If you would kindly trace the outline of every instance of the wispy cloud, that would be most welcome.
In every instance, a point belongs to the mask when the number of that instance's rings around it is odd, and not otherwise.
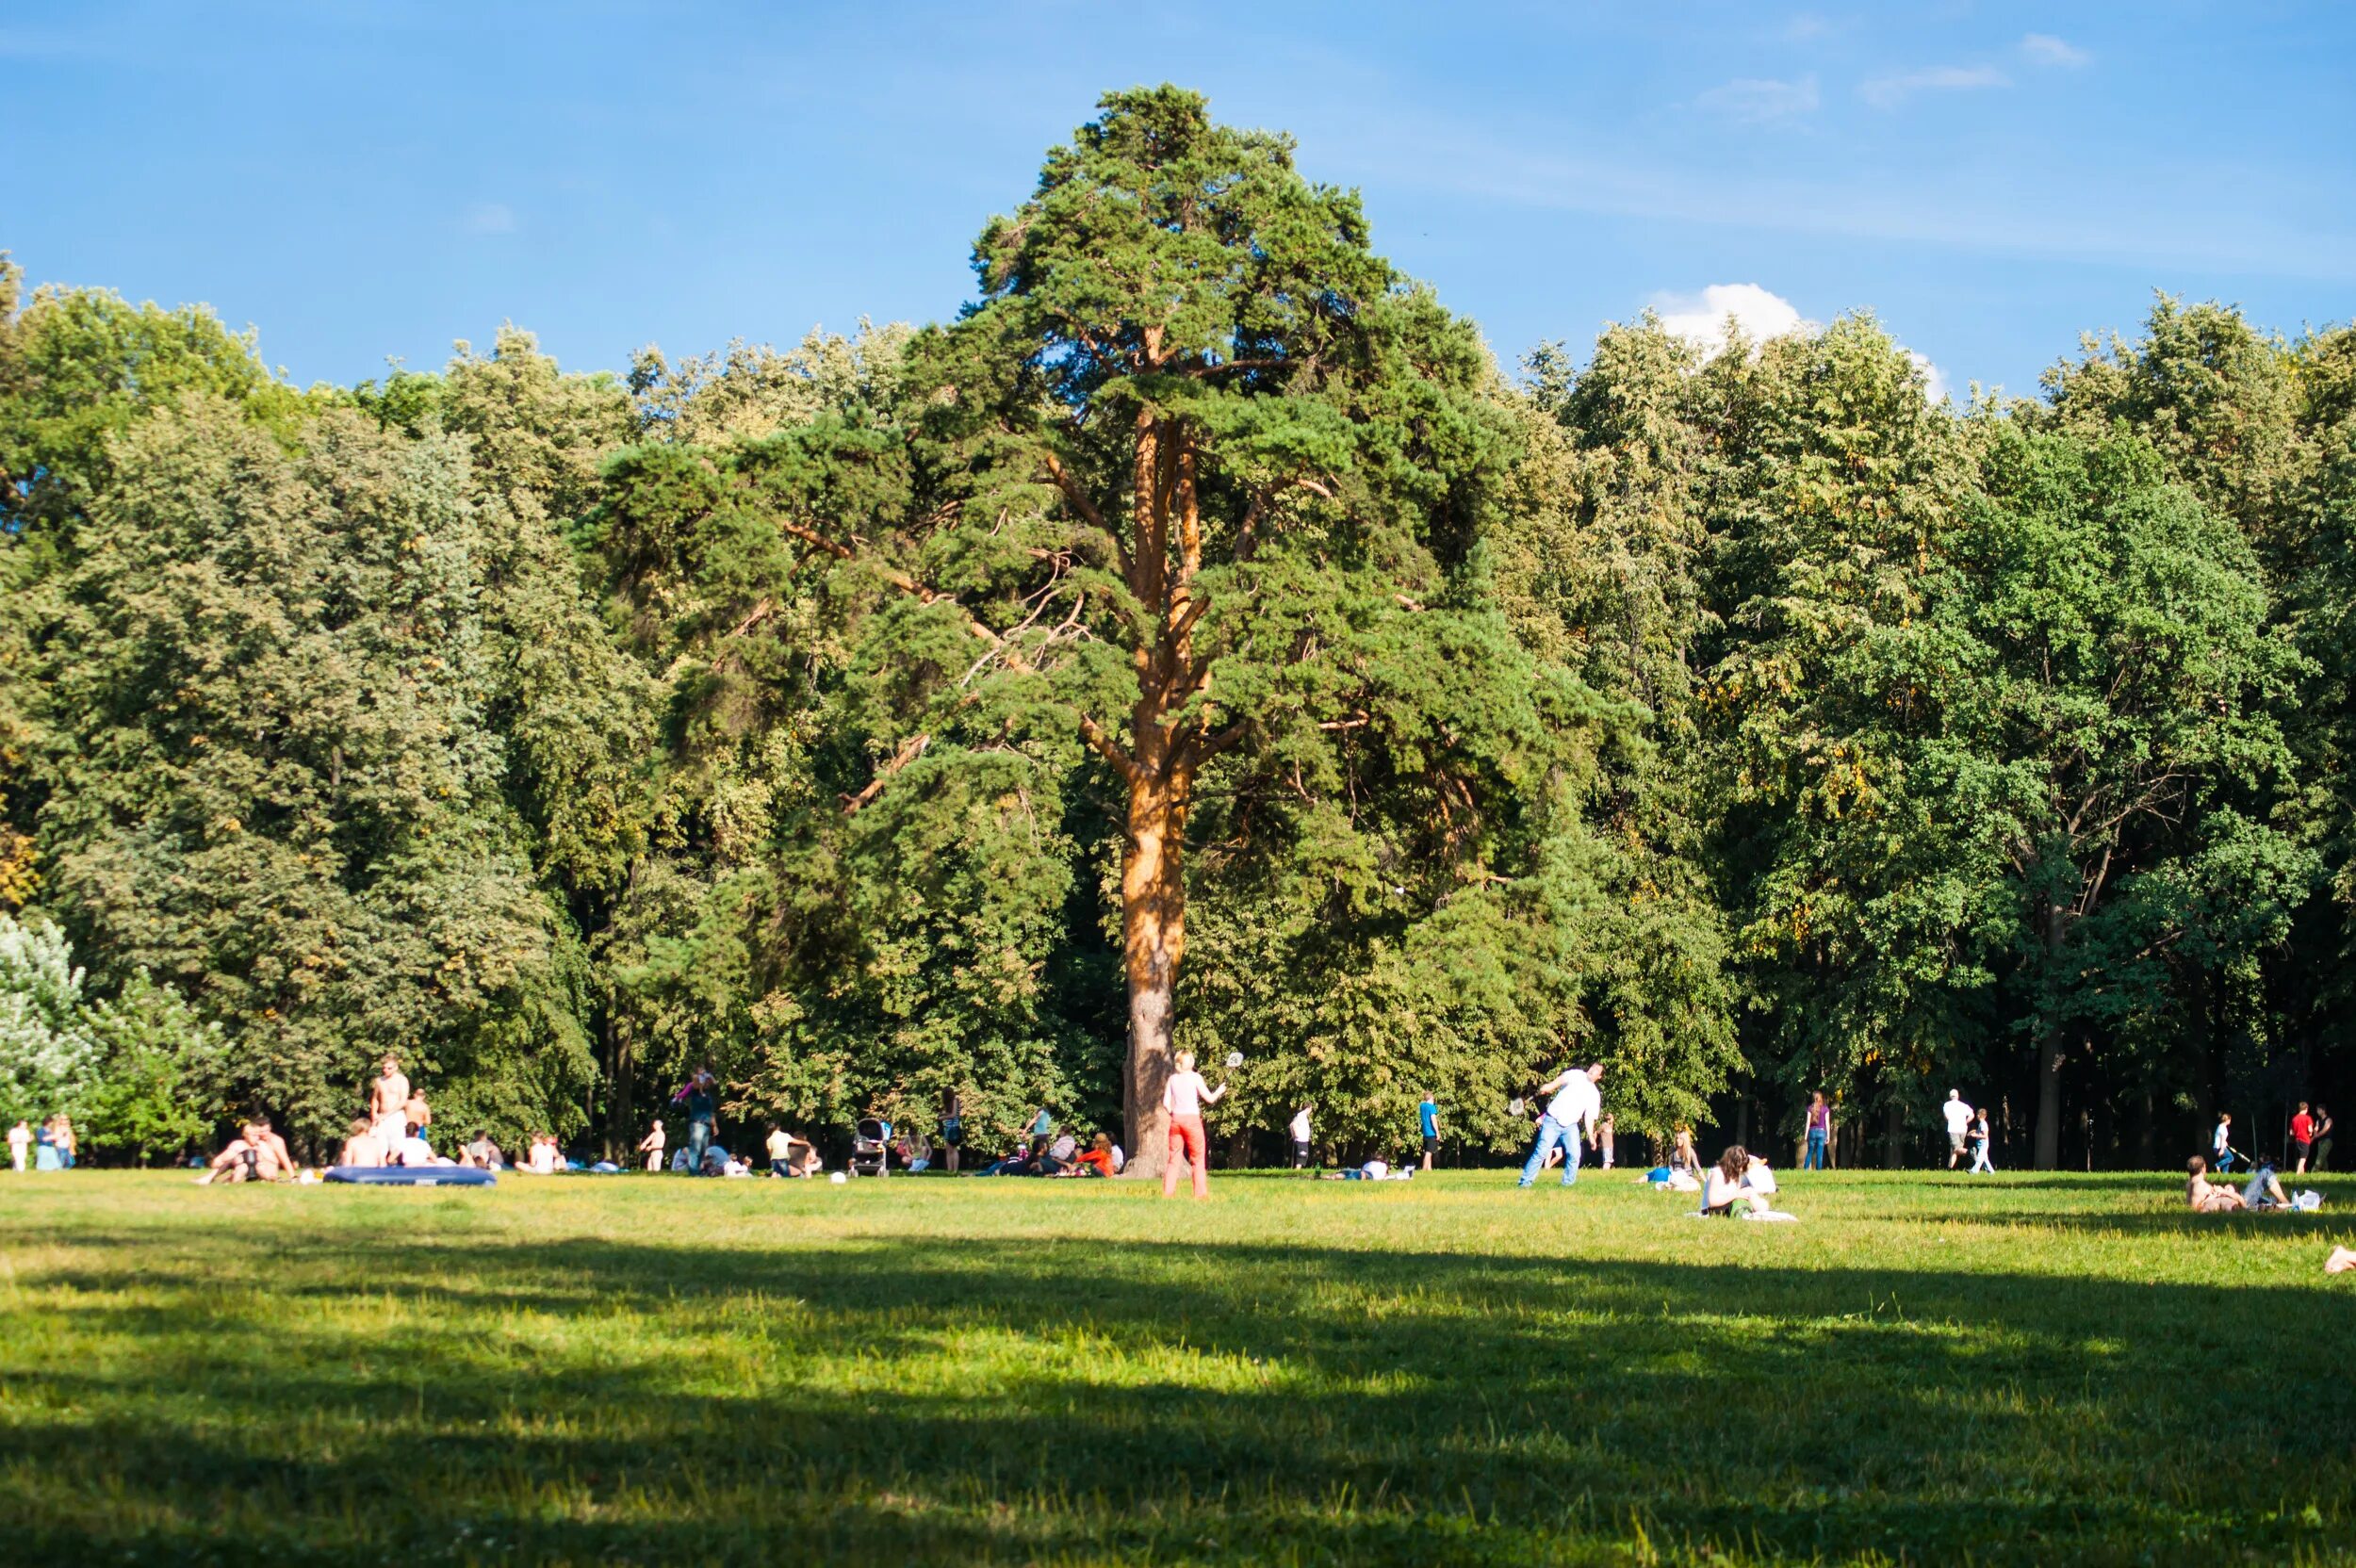
[[[1829,35],[1833,30],[1831,24],[1820,14],[1813,12],[1802,12],[1792,15],[1782,27],[1782,36],[1789,41],[1806,41]]]
[[[2033,32],[2024,36],[2019,45],[2021,54],[2033,64],[2043,67],[2075,68],[2086,64],[2091,57],[2087,52],[2056,36]]]
[[[1860,86],[1859,94],[1873,107],[1891,110],[1920,92],[1986,90],[2009,86],[2009,77],[1992,66],[1948,66],[1932,67],[1869,79]]]
[[[1812,74],[1794,80],[1740,78],[1704,91],[1694,99],[1696,106],[1743,123],[1758,124],[1791,121],[1808,116],[1819,106],[1820,98],[1817,78]]]
[[[514,210],[504,204],[493,202],[480,202],[469,206],[465,215],[464,227],[466,233],[482,236],[497,236],[515,233],[520,225]]]

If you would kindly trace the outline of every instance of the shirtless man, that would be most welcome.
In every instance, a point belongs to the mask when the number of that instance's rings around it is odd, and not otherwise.
[[[374,1134],[370,1120],[364,1117],[354,1119],[349,1127],[349,1135],[336,1162],[338,1166],[350,1168],[378,1168],[385,1163],[385,1152]]]
[[[381,1076],[371,1087],[369,1112],[377,1140],[388,1152],[396,1148],[405,1135],[409,1119],[406,1108],[411,1096],[411,1086],[401,1070],[397,1056],[388,1054],[383,1060]]]
[[[242,1125],[239,1135],[211,1163],[205,1182],[275,1181],[291,1168],[283,1157],[283,1145],[264,1123],[249,1122]]]
[[[2246,1207],[2243,1197],[2229,1184],[2211,1182],[2208,1177],[2208,1162],[2201,1156],[2193,1156],[2188,1163],[2187,1202],[2192,1211],[2205,1213],[2240,1211]]]
[[[431,1127],[431,1111],[421,1091],[413,1086],[405,1101],[402,1110],[404,1124],[414,1124],[420,1128]]]

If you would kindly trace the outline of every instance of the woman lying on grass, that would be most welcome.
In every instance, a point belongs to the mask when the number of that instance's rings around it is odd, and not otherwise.
[[[2197,1213],[2238,1212],[2246,1207],[2242,1196],[2229,1185],[2210,1183],[2207,1176],[2208,1165],[2205,1157],[2195,1155],[2188,1162],[2187,1200],[2190,1208]]]

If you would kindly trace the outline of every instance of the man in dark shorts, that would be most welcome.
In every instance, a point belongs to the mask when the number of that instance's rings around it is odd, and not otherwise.
[[[1429,1172],[1433,1168],[1433,1159],[1439,1148],[1439,1127],[1436,1102],[1431,1091],[1427,1090],[1418,1107],[1422,1150],[1422,1170]]]
[[[2307,1169],[2315,1133],[2315,1119],[2311,1113],[2308,1102],[2300,1102],[2290,1122],[2288,1152],[2296,1173],[2304,1173]]]

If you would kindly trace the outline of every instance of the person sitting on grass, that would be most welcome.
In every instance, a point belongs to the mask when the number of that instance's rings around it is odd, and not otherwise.
[[[1699,1214],[1706,1217],[1742,1217],[1749,1219],[1789,1221],[1797,1217],[1773,1209],[1770,1200],[1777,1187],[1770,1167],[1738,1144],[1728,1148],[1705,1176]]]
[[[479,1129],[473,1139],[462,1149],[460,1163],[470,1168],[487,1170],[497,1170],[504,1168],[505,1164],[503,1153],[485,1130]]]
[[[2198,1213],[2239,1212],[2246,1206],[2241,1195],[2228,1185],[2211,1182],[2208,1177],[2208,1163],[2205,1158],[2196,1155],[2188,1163],[2187,1201],[2192,1211]]]
[[[1676,1130],[1674,1148],[1667,1166],[1673,1171],[1698,1177],[1702,1171],[1690,1128],[1681,1126]]]
[[[452,1163],[435,1154],[423,1135],[423,1124],[410,1120],[406,1125],[405,1135],[395,1151],[391,1163],[407,1168],[427,1168]]]
[[[2241,1193],[2243,1203],[2251,1210],[2287,1210],[2291,1206],[2289,1198],[2279,1180],[2274,1160],[2269,1156],[2260,1155],[2250,1178]]]
[[[283,1180],[292,1175],[291,1163],[286,1156],[284,1145],[263,1123],[249,1121],[241,1125],[239,1135],[211,1163],[205,1183],[232,1183]]]
[[[1116,1171],[1113,1145],[1108,1134],[1100,1131],[1094,1137],[1090,1148],[1078,1153],[1072,1164],[1062,1173],[1068,1176],[1110,1178]]]
[[[340,1168],[376,1168],[385,1164],[385,1152],[374,1133],[371,1120],[364,1116],[355,1118],[349,1124],[347,1139],[335,1162]]]

